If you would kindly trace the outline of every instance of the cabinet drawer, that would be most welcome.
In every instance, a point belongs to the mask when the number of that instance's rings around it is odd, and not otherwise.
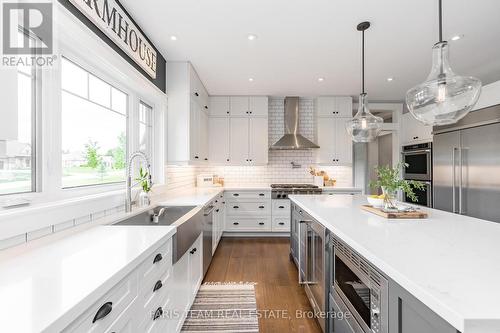
[[[172,239],[170,239],[162,245],[157,249],[140,265],[138,269],[139,279],[142,285],[156,281],[166,273],[168,269],[172,268]]]
[[[101,332],[105,332],[113,323],[128,307],[137,296],[138,292],[138,283],[137,274],[134,272],[114,287],[105,295],[91,307],[86,311],[72,324],[66,328],[63,332],[78,332],[86,333],[90,332],[94,333]]]
[[[227,191],[225,192],[225,196],[227,201],[230,201],[238,199],[264,199],[264,198],[268,199],[271,197],[271,193],[268,189],[264,191]]]
[[[172,332],[172,330],[166,329],[169,327],[171,320],[168,319],[173,315],[171,312],[171,305],[172,305],[170,297],[165,297],[158,300],[153,304],[145,311],[140,315],[142,315],[140,323],[137,332],[146,333],[159,332]]]
[[[284,216],[290,216],[290,201],[288,200],[273,200],[272,203],[272,214],[273,216],[277,215]]]
[[[151,305],[163,299],[168,295],[172,285],[172,274],[173,268],[169,268],[165,274],[158,279],[147,282],[141,282],[138,300],[138,307],[145,311],[151,311]]]
[[[244,214],[261,215],[270,215],[271,210],[270,207],[270,203],[267,199],[267,201],[245,202],[239,202],[235,201],[227,203],[227,215],[240,215]]]
[[[247,218],[227,217],[226,222],[226,231],[271,231],[272,227],[271,224],[271,220],[269,217],[255,218]]]
[[[272,220],[272,231],[290,231],[290,218],[288,217],[273,217]]]

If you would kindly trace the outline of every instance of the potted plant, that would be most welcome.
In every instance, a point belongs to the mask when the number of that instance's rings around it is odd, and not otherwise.
[[[142,207],[147,206],[150,204],[150,200],[149,193],[150,192],[152,188],[152,184],[150,174],[141,167],[139,171],[139,177],[135,179],[139,182],[142,189],[141,193],[139,195],[139,206]]]
[[[398,165],[393,168],[386,166],[379,166],[375,167],[377,175],[377,180],[370,182],[370,188],[381,188],[383,193],[384,203],[384,210],[397,210],[397,206],[395,201],[398,190],[401,190],[413,203],[418,201],[413,189],[425,190],[425,186],[422,182],[411,180],[403,180],[400,175],[400,170],[409,166],[407,163],[398,163]]]

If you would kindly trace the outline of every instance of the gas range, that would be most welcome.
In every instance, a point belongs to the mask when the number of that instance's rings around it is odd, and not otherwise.
[[[271,184],[271,199],[287,199],[290,194],[322,194],[322,189],[315,185],[309,184]]]

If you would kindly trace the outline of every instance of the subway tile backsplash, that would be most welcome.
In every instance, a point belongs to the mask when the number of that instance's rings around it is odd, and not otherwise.
[[[269,150],[268,165],[260,166],[167,166],[166,175],[168,190],[172,190],[194,186],[196,181],[196,175],[200,173],[216,174],[225,178],[226,184],[278,183],[312,183],[313,179],[306,169],[312,165],[328,173],[330,177],[337,179],[337,187],[352,187],[352,168],[344,166],[315,166],[315,150]],[[281,138],[284,133],[284,97],[271,97],[269,101],[268,132],[270,145],[274,143]],[[300,98],[299,103],[300,115],[300,123],[299,127],[301,134],[312,141],[316,141],[314,109],[314,98]],[[299,168],[292,168],[292,162],[302,166]]]

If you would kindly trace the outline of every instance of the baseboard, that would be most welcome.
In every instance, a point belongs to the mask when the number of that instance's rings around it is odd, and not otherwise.
[[[260,237],[285,237],[289,238],[290,236],[290,232],[230,232],[224,231],[222,237],[253,237],[251,238]]]

